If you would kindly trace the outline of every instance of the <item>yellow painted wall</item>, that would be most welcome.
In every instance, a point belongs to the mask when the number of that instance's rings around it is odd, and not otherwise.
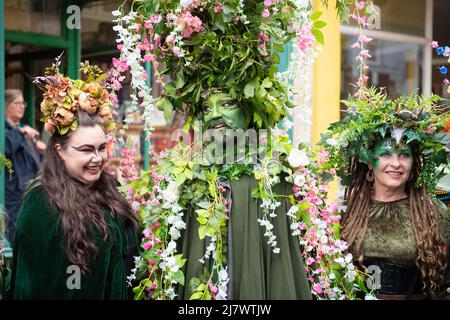
[[[314,65],[313,74],[313,97],[312,99],[313,111],[312,141],[314,145],[320,140],[320,133],[325,132],[331,123],[340,120],[340,98],[341,56],[341,38],[339,18],[336,13],[334,4],[330,1],[328,9],[323,7],[317,0],[315,9],[323,12],[320,19],[328,24],[322,30],[324,34],[325,42],[323,49]],[[336,200],[337,183],[336,181],[330,184],[329,201]]]
[[[315,9],[323,12],[320,19],[328,23],[322,30],[324,34],[325,43],[314,65],[313,74],[313,130],[312,139],[313,144],[317,143],[320,138],[320,133],[325,132],[331,122],[339,121],[340,112],[339,112],[341,64],[341,36],[339,19],[335,10],[334,4],[330,1],[328,9],[323,7],[317,0]]]

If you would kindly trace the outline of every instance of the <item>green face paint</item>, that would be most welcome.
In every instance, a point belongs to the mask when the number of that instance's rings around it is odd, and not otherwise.
[[[204,123],[207,128],[214,128],[219,127],[224,125],[230,128],[235,129],[245,129],[245,117],[242,111],[239,106],[233,103],[233,99],[228,95],[223,93],[211,94],[205,101],[204,104],[204,109],[205,111],[203,117]]]
[[[396,153],[398,155],[410,158],[412,161],[413,155],[411,146],[403,143],[395,144],[394,140],[390,139],[385,139],[377,144],[374,149],[374,153],[377,159],[374,163],[374,168],[377,169],[379,168],[379,161],[380,157],[384,157],[391,156]]]

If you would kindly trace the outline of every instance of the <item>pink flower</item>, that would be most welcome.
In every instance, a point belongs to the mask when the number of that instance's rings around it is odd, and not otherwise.
[[[161,15],[157,14],[159,15],[152,15],[150,18],[151,22],[154,24],[155,24],[159,23],[162,19]]]
[[[367,43],[373,40],[373,38],[370,38],[365,35],[361,35],[358,37],[358,41],[360,42]]]
[[[143,233],[146,238],[150,238],[151,234],[151,231],[148,229],[144,229]]]
[[[450,85],[450,81],[448,79],[444,79],[443,81],[444,85],[449,86]]]
[[[365,6],[365,1],[360,1],[357,6],[359,10],[363,10]]]
[[[174,47],[173,50],[174,55],[177,57],[179,57],[181,54],[180,48],[176,47]]]
[[[266,19],[270,17],[270,13],[268,9],[264,9],[261,16]]]
[[[321,294],[322,292],[322,288],[320,284],[314,284],[313,287],[313,291],[317,294]]]
[[[365,49],[360,51],[360,56],[365,59],[370,58],[372,57],[369,52],[370,51]]]
[[[176,20],[176,16],[171,12],[170,12],[166,15],[166,19],[169,21],[173,21]]]
[[[182,31],[181,32],[182,37],[186,38],[190,38],[193,32],[202,32],[204,29],[202,22],[200,18],[196,16],[192,16],[191,12],[190,11],[186,11],[182,13],[181,13],[178,20],[175,23],[176,26],[180,26],[184,27]]]
[[[174,42],[174,37],[171,35],[170,35],[166,37],[165,42],[168,44],[173,44]]]
[[[298,36],[300,50],[305,52],[312,48],[315,42],[315,38],[313,34],[311,32],[311,28],[308,26],[303,26],[300,30]]]
[[[353,13],[349,15],[352,19],[357,20],[358,18],[356,14]]]
[[[367,17],[368,16],[364,16],[360,17],[358,22],[362,25],[363,29],[364,28],[368,25],[366,23]]]
[[[222,12],[223,6],[223,4],[222,3],[218,3],[214,8],[214,12],[217,13],[218,13]]]
[[[144,22],[144,27],[147,29],[151,29],[152,27],[152,22],[149,20],[148,20]]]
[[[309,265],[313,264],[315,261],[315,259],[311,257],[310,257],[306,259],[306,264]]]
[[[273,5],[274,4],[274,0],[265,0],[264,2],[264,6],[267,7],[269,7]]]
[[[127,71],[128,70],[128,66],[126,63],[126,59],[124,58],[117,59],[113,57],[112,61],[113,63],[114,68],[116,68],[118,72],[122,73]]]
[[[149,241],[145,243],[142,246],[145,251],[147,251],[152,248],[154,244],[153,241]]]
[[[432,48],[435,49],[439,47],[439,45],[437,41],[432,41],[431,44]]]
[[[360,48],[360,43],[358,42],[353,43],[350,47],[353,48]]]

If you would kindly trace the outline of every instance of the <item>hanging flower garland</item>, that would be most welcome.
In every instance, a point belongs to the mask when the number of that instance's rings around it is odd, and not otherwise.
[[[302,150],[292,149],[288,159],[295,170],[291,178],[294,186],[293,191],[295,198],[301,198],[300,202],[291,195],[291,201],[293,205],[287,214],[290,218],[292,235],[299,238],[299,243],[303,248],[302,254],[306,264],[306,270],[311,286],[311,292],[318,300],[329,299],[333,300],[352,299],[360,299],[363,294],[365,299],[370,300],[374,299],[374,292],[367,289],[366,282],[369,276],[354,267],[352,254],[347,253],[348,246],[346,242],[340,239],[340,221],[341,215],[346,209],[341,202],[326,203],[329,188],[328,184],[336,174],[335,170],[329,166],[328,152],[322,149],[317,154],[305,146]],[[308,159],[318,159],[314,161]]]
[[[131,10],[126,14],[122,8],[113,12],[121,57],[115,60],[117,89],[123,79],[122,73],[128,71],[132,74],[133,102],[131,112],[144,107],[144,117],[149,118],[156,107],[168,116],[175,110],[188,116],[187,128],[197,119],[202,119],[206,110],[205,102],[211,95],[224,94],[237,101],[245,115],[246,125],[256,128],[272,128],[287,115],[287,110],[293,106],[292,99],[295,93],[295,74],[308,75],[305,71],[317,53],[314,41],[321,41],[321,29],[325,24],[318,20],[321,15],[313,13],[308,1],[287,1],[277,0],[255,1],[232,0],[226,1],[173,0],[169,1],[141,1],[133,3]],[[182,269],[186,260],[176,243],[185,227],[185,216],[191,208],[199,224],[198,235],[200,239],[207,239],[208,246],[200,262],[210,267],[202,277],[191,279],[189,285],[193,287],[191,299],[226,299],[229,280],[226,257],[227,246],[225,232],[231,205],[227,197],[229,190],[226,181],[237,179],[243,174],[253,175],[259,182],[252,196],[261,202],[263,217],[258,222],[265,231],[265,236],[274,253],[280,253],[271,221],[282,196],[272,193],[272,187],[280,181],[281,172],[292,175],[293,167],[286,161],[272,161],[270,153],[255,164],[251,162],[219,166],[199,155],[189,146],[181,145],[159,156],[156,164],[150,171],[143,171],[138,179],[131,162],[132,156],[128,151],[124,156],[124,172],[130,183],[123,189],[145,228],[142,243],[143,252],[136,260],[136,267],[129,280],[140,280],[134,289],[135,299],[175,299],[177,286],[187,286]],[[163,88],[163,94],[154,101],[146,85],[145,63],[151,63],[157,80]],[[278,53],[289,40],[293,40],[293,51],[287,73],[278,74],[275,65],[279,61]],[[286,135],[279,131],[269,143],[282,159],[286,158],[292,148]],[[322,294],[316,285],[327,286],[325,277],[316,282],[316,268],[326,267],[318,261],[333,261],[343,251],[331,250],[338,253],[328,260],[314,258],[317,263],[308,267],[315,294]],[[309,243],[316,240],[307,236],[299,245],[312,247],[307,256],[312,258],[317,246]],[[338,0],[338,9],[342,12],[351,1]],[[324,217],[317,215],[313,222],[323,225]],[[300,91],[301,95],[310,95],[305,85]],[[355,279],[349,276],[346,283],[351,287]],[[354,291],[346,290],[347,297],[354,297]],[[324,288],[324,297],[334,297]],[[146,120],[146,131],[152,131],[150,124]],[[335,296],[344,296],[335,289]],[[322,276],[331,275],[328,269]],[[301,223],[300,217],[292,223]],[[335,287],[342,286],[341,282],[336,282]],[[289,210],[289,217],[296,210]]]

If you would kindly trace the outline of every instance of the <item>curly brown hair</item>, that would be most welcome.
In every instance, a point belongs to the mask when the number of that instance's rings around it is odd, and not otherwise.
[[[117,189],[118,182],[111,176],[105,172],[101,173],[99,180],[90,186],[86,186],[76,180],[69,175],[54,145],[60,144],[63,149],[67,148],[68,142],[74,131],[70,131],[63,135],[55,132],[50,139],[47,147],[41,171],[42,185],[51,205],[61,216],[61,226],[64,236],[67,255],[70,261],[79,266],[84,273],[89,272],[89,265],[97,254],[98,249],[91,236],[92,227],[101,233],[105,242],[108,237],[109,228],[104,216],[103,210],[108,208],[114,218],[119,216],[124,220],[127,230],[136,231],[139,225],[130,205]],[[88,127],[101,126],[101,120],[96,116],[91,116],[78,110],[79,127]]]
[[[410,214],[413,229],[417,246],[417,252],[415,262],[420,274],[423,285],[423,289],[428,288],[433,292],[438,289],[440,280],[447,265],[447,252],[444,238],[438,224],[438,214],[436,205],[434,204],[425,187],[417,188],[415,185],[415,177],[418,177],[422,163],[420,155],[417,148],[413,147],[414,159],[411,173],[413,176],[407,183],[405,191],[409,198]],[[362,264],[364,257],[362,251],[362,247],[368,226],[370,207],[370,202],[373,190],[373,182],[367,182],[366,175],[369,169],[368,165],[360,162],[356,159],[352,159],[349,170],[353,178],[352,185],[345,190],[345,200],[347,207],[347,212],[342,216],[341,231],[342,237],[347,241],[349,246],[354,245],[360,263]]]

